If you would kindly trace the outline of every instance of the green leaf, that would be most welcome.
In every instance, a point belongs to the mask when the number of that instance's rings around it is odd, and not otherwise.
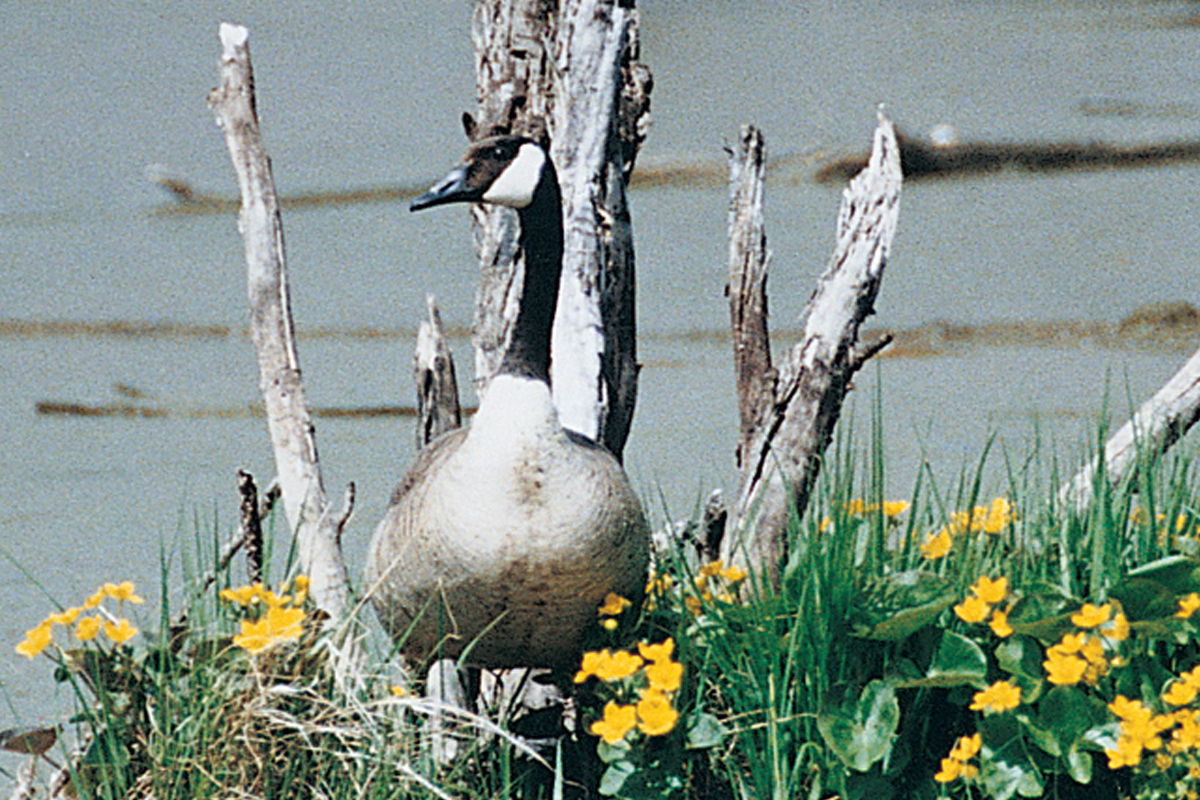
[[[1131,621],[1149,620],[1173,616],[1178,609],[1178,602],[1175,594],[1168,585],[1157,580],[1144,577],[1127,577],[1110,590],[1110,596],[1120,602],[1127,617]]]
[[[922,570],[909,570],[890,575],[875,582],[856,600],[852,623],[855,636],[876,641],[901,641],[932,622],[947,608],[955,602],[956,597],[941,576]]]
[[[876,641],[893,642],[902,641],[918,630],[933,622],[949,606],[954,603],[955,598],[951,597],[915,607],[902,610],[877,623],[873,627],[856,629],[856,636]]]
[[[1200,591],[1200,559],[1182,555],[1173,555],[1149,563],[1130,571],[1125,578],[1130,579],[1140,578],[1153,580],[1164,585],[1174,594],[1185,594],[1195,591]]]
[[[1080,784],[1089,784],[1092,777],[1094,760],[1091,753],[1081,750],[1077,745],[1068,750],[1067,757],[1068,771],[1071,778]]]
[[[627,780],[634,774],[636,767],[632,762],[625,760],[618,760],[611,763],[602,775],[598,790],[601,795],[610,796],[616,796],[621,792]]]
[[[994,714],[985,717],[979,724],[984,743],[981,761],[980,777],[987,795],[995,800],[1007,800],[1016,794],[1026,797],[1039,797],[1043,794],[1044,783],[1041,772],[1031,758],[1022,734],[1026,727],[1021,725],[1013,714]]]
[[[987,659],[982,649],[973,641],[964,636],[951,631],[943,631],[936,651],[924,676],[914,679],[899,678],[893,682],[897,688],[932,687],[952,687],[964,685],[981,686],[986,684]]]
[[[1054,733],[1060,745],[1059,749],[1060,753],[1067,753],[1078,744],[1079,740],[1088,729],[1105,723],[1108,717],[1104,703],[1074,686],[1057,686],[1046,693],[1038,705],[1039,713],[1038,722],[1041,727]]]
[[[727,730],[715,716],[707,713],[699,713],[690,717],[687,728],[685,749],[706,749],[718,746],[723,740],[727,734]]]
[[[890,753],[900,717],[899,704],[893,687],[883,680],[874,680],[865,687],[852,708],[829,709],[817,715],[818,728],[826,744],[847,766],[859,771],[865,771]]]
[[[1020,635],[1013,635],[996,647],[995,654],[1000,668],[1012,675],[1040,680],[1044,675],[1042,650],[1039,644],[1032,638]]]

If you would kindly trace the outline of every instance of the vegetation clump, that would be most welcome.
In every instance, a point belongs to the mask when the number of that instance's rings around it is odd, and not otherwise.
[[[804,517],[794,521],[778,591],[740,565],[697,562],[683,547],[659,560],[640,609],[615,594],[605,598],[575,673],[551,677],[572,696],[573,708],[558,742],[537,747],[512,732],[522,729],[511,708],[495,701],[475,711],[447,709],[394,667],[356,620],[331,628],[311,602],[303,575],[281,585],[237,585],[226,572],[218,573],[215,591],[196,581],[177,612],[164,603],[156,621],[137,617],[145,604],[131,583],[107,583],[80,604],[52,612],[15,644],[18,653],[54,660],[57,680],[73,689],[79,710],[59,743],[73,793],[88,798],[181,798],[312,795],[335,797],[566,797],[591,793],[613,798],[912,797],[1087,797],[1195,798],[1200,792],[1200,549],[1194,462],[1185,456],[1149,460],[1122,486],[1100,480],[1087,507],[1063,507],[1035,452],[1010,471],[1005,492],[982,497],[984,463],[951,497],[941,495],[924,474],[907,499],[885,499],[878,448],[863,469],[847,443],[839,443]],[[29,742],[54,740],[27,732],[0,737],[0,746],[39,758]],[[439,736],[457,739],[457,755],[446,759],[435,744]]]

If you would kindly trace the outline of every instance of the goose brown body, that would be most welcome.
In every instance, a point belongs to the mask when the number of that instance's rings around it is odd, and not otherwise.
[[[527,273],[513,339],[497,376],[491,381],[471,426],[439,438],[423,451],[403,480],[375,534],[369,554],[366,579],[379,619],[406,654],[419,660],[437,653],[489,667],[539,666],[569,667],[579,662],[582,634],[597,621],[597,609],[610,591],[637,601],[645,586],[650,536],[643,509],[618,461],[602,447],[560,426],[548,385],[549,333],[561,264],[561,206],[552,165],[539,145],[513,136],[474,144],[464,164],[413,206],[418,208],[443,202],[486,200],[518,207]]]

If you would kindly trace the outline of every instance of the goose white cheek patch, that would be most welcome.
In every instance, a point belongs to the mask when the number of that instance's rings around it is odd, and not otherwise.
[[[483,201],[516,208],[525,208],[530,204],[540,179],[545,160],[544,152],[535,145],[527,143],[521,146],[515,159],[506,167],[482,196]]]

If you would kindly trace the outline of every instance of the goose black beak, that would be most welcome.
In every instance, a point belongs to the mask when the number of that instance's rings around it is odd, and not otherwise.
[[[439,205],[458,202],[478,202],[481,197],[481,192],[475,187],[468,184],[468,174],[465,166],[459,166],[453,170],[426,192],[414,200],[410,206],[410,211],[415,211]]]

